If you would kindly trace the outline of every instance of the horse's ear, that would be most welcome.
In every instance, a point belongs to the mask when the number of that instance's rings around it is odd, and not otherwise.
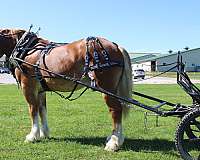
[[[6,34],[10,34],[11,30],[9,29],[3,29],[1,30],[0,31],[1,33]]]

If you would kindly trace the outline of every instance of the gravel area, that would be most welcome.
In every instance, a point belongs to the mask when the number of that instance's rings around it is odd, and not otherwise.
[[[16,84],[16,81],[11,74],[9,74],[3,73],[5,74],[0,74],[0,84]]]
[[[132,80],[135,81],[132,83],[137,84],[176,84],[176,78],[160,77],[156,77],[149,79],[148,78],[150,77],[146,77],[148,79],[146,80],[140,79],[136,79]],[[16,81],[11,74],[0,74],[0,84],[16,84]],[[193,83],[200,83],[200,80],[192,80]]]
[[[155,77],[153,78],[147,77],[146,76],[144,80],[140,79],[134,79],[133,82],[135,84],[175,84],[177,83],[177,79],[176,78],[162,77]],[[200,83],[200,80],[190,80],[194,83]],[[151,79],[148,79],[149,78]],[[148,80],[145,80],[146,79]]]

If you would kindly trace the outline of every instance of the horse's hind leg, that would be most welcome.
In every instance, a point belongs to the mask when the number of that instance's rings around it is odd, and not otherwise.
[[[111,151],[115,151],[118,150],[123,143],[124,142],[124,138],[122,132],[122,107],[120,102],[116,99],[106,95],[104,97],[106,102],[109,107],[109,110],[112,116],[113,130],[112,135],[107,138],[108,143],[107,141],[106,145],[105,150]]]
[[[49,136],[49,130],[47,120],[47,115],[46,100],[46,94],[47,93],[43,92],[38,94],[39,104],[39,112],[41,120],[40,136],[40,138],[48,138]]]

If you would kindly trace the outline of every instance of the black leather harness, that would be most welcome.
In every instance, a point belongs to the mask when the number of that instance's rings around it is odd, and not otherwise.
[[[19,68],[21,72],[27,74],[25,70],[21,68],[21,64],[30,51],[34,51],[29,53],[30,54],[37,50],[41,50],[41,55],[39,59],[34,66],[35,74],[34,78],[35,77],[40,83],[43,89],[43,91],[50,91],[50,90],[44,78],[48,78],[53,77],[49,72],[49,76],[42,76],[40,66],[42,63],[47,71],[49,69],[48,68],[45,62],[45,56],[49,54],[53,48],[66,44],[67,43],[56,43],[52,42],[46,45],[46,44],[40,45],[43,47],[39,47],[36,45],[38,42],[38,38],[36,34],[32,32],[25,32],[24,34],[15,47],[13,51],[9,60],[10,64],[10,69],[13,70],[17,67],[18,68]],[[88,37],[86,40],[86,47],[85,64],[84,68],[83,75],[85,75],[92,71],[101,71],[101,70],[110,68],[114,66],[124,67],[123,66],[123,62],[119,62],[111,61],[109,55],[109,54],[103,46],[99,39],[95,37]],[[89,48],[91,44],[96,44],[100,50],[96,49],[95,45],[93,46],[93,50],[94,50],[92,54],[90,54]],[[74,88],[69,96],[63,98],[70,100],[70,98],[75,90],[78,84],[75,84]],[[95,88],[95,82],[91,80],[91,86]],[[78,96],[79,98],[87,89],[87,88]],[[101,62],[100,59],[100,53],[103,58],[103,61],[101,57]],[[21,59],[21,61],[17,61],[15,58]],[[53,91],[59,95],[61,94],[55,91]],[[75,100],[76,98],[75,99],[71,99],[71,100]]]
[[[16,58],[18,58],[22,60],[24,60],[27,55],[28,55],[29,51],[34,51],[32,52],[30,54],[37,50],[39,50],[41,51],[41,55],[39,59],[36,63],[36,64],[38,67],[34,67],[35,73],[35,77],[40,83],[44,91],[49,91],[49,88],[45,80],[42,75],[40,70],[39,67],[41,61],[45,64],[45,55],[49,53],[51,49],[52,49],[58,46],[52,42],[46,45],[43,44],[39,46],[41,47],[36,47],[36,45],[38,42],[38,38],[36,34],[32,32],[25,32],[16,45],[13,51],[9,60],[9,68],[11,71],[14,77],[15,77],[14,70],[16,67],[19,68],[22,73],[27,74],[27,71],[22,68],[21,65],[24,62],[20,61],[17,61]],[[43,66],[47,69],[46,65]]]
[[[23,62],[19,61],[18,61],[14,58],[20,58],[18,59],[24,60],[30,50],[32,50],[33,46],[36,44],[37,44],[38,39],[36,34],[32,32],[25,32],[18,42],[17,43],[11,54],[11,55],[8,61],[9,61],[8,67],[12,73],[15,79],[15,75],[14,72],[15,68],[19,68],[22,73],[23,73],[27,72],[25,71],[21,68],[21,63]]]

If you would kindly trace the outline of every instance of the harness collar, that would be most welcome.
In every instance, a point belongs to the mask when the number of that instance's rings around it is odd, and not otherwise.
[[[19,58],[23,60],[26,56],[29,50],[26,50],[26,48],[32,48],[37,42],[38,38],[36,34],[32,32],[28,32],[30,31],[26,32],[25,32],[19,40],[16,45],[12,52],[10,57],[9,60],[10,65],[11,69],[15,68],[20,66],[21,62],[15,60],[15,58]]]

